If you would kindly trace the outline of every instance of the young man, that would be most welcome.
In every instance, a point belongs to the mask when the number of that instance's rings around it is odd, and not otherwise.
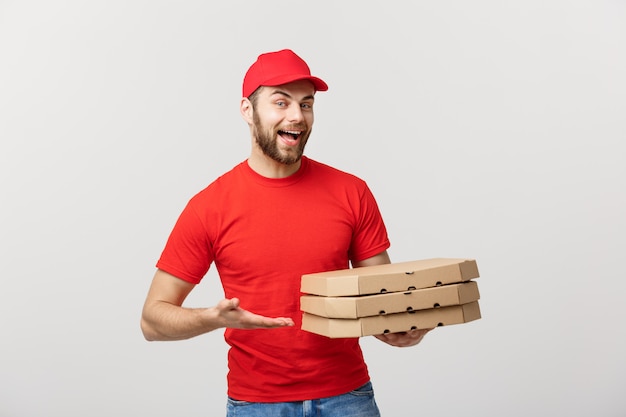
[[[311,75],[308,65],[290,49],[261,54],[245,75],[240,111],[250,128],[251,152],[250,157],[216,180],[190,200],[173,229],[161,256],[143,309],[141,325],[146,340],[181,340],[225,327],[225,338],[230,347],[228,357],[228,416],[312,415],[350,417],[379,415],[358,338],[331,339],[301,330],[300,277],[307,273],[389,263],[387,232],[375,200],[365,182],[356,177],[307,158],[303,153],[313,125],[315,92],[329,89],[324,81]],[[217,268],[226,298],[213,307],[197,309],[182,307],[185,298],[206,273],[213,262]],[[419,343],[426,330],[375,336],[393,346],[410,346]]]

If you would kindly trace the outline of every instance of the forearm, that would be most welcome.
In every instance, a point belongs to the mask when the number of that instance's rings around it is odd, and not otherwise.
[[[145,306],[141,318],[141,327],[144,337],[149,341],[171,341],[188,339],[214,330],[223,327],[219,321],[219,317],[215,313],[214,308],[188,308],[174,305],[164,301],[155,301]]]

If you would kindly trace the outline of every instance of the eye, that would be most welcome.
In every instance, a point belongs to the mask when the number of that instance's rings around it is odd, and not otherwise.
[[[280,100],[281,101],[276,101],[276,105],[279,107],[284,107],[288,104],[284,101]]]
[[[301,106],[302,109],[307,110],[311,110],[313,106],[312,105],[311,103],[302,103]]]

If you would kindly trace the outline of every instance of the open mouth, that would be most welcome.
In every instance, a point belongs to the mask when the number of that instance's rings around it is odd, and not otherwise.
[[[298,140],[302,133],[302,131],[297,131],[287,130],[289,131],[283,130],[279,130],[278,133],[281,137],[289,142],[294,142]]]

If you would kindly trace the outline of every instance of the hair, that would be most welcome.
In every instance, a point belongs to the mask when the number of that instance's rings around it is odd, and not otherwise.
[[[253,110],[256,110],[256,105],[258,101],[258,97],[262,88],[262,86],[259,86],[254,92],[248,96],[248,98],[252,105]]]

